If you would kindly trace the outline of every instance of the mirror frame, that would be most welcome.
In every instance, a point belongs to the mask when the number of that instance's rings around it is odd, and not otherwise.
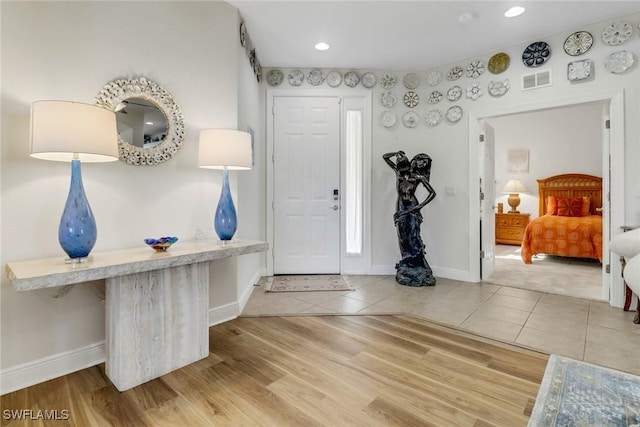
[[[127,142],[118,136],[119,159],[131,165],[156,165],[171,159],[182,145],[184,138],[184,119],[180,109],[169,92],[156,83],[144,77],[128,79],[117,79],[106,83],[96,97],[96,104],[113,112],[122,101],[133,98],[141,98],[155,105],[165,116],[167,123],[167,129],[166,136],[163,141],[154,147],[146,148],[135,146]]]

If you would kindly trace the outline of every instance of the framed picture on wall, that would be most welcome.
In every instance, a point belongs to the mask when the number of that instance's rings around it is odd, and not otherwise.
[[[529,174],[529,150],[523,149],[515,149],[513,150],[508,150],[507,155],[508,172],[511,174]]]

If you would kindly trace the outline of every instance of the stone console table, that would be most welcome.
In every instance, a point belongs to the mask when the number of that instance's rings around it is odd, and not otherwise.
[[[62,257],[8,263],[6,268],[9,279],[17,291],[25,291],[62,286],[102,279],[106,281],[105,301],[106,313],[106,374],[121,392],[204,358],[209,354],[208,322],[209,286],[209,261],[268,250],[266,242],[232,240],[224,245],[220,242],[178,242],[166,252],[154,252],[147,247],[107,252],[93,253],[87,262],[79,264],[65,264]]]

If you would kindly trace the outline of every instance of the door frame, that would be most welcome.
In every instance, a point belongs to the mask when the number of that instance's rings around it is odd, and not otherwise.
[[[609,215],[608,220],[605,212],[603,227],[608,228],[609,239],[622,232],[621,227],[624,223],[625,209],[624,191],[625,165],[624,159],[625,141],[625,126],[624,89],[616,91],[588,94],[581,96],[560,98],[534,103],[486,111],[469,115],[469,188],[476,188],[480,178],[480,170],[478,162],[479,151],[478,136],[482,132],[481,121],[492,117],[552,108],[563,107],[579,104],[597,102],[608,104],[611,123],[609,131],[609,144],[603,143],[603,164],[609,158],[610,174],[607,188],[603,188],[603,206]],[[468,257],[471,275],[477,283],[480,279],[480,265],[477,251],[480,246],[480,237],[479,228],[480,218],[479,199],[474,191],[469,191],[469,228],[470,232]],[[617,262],[611,262],[614,257],[610,257],[610,272],[608,274],[603,267],[603,284],[601,296],[613,306],[622,307],[624,303],[624,285],[621,275],[621,265]],[[603,252],[609,254],[609,241],[603,241]],[[607,171],[603,166],[603,183]]]
[[[340,156],[341,160],[340,175],[340,194],[344,195],[344,173],[345,169],[344,158],[344,137],[345,99],[361,101],[363,116],[363,169],[364,173],[363,182],[363,232],[362,253],[358,256],[345,253],[344,242],[344,210],[341,208],[340,223],[340,274],[370,274],[371,270],[371,207],[371,171],[372,123],[372,96],[371,91],[356,90],[322,90],[268,89],[266,99],[266,196],[265,201],[266,221],[265,225],[267,242],[269,246],[266,256],[266,274],[271,277],[274,273],[274,210],[274,116],[273,106],[275,97],[334,97],[340,99]]]
[[[481,280],[493,274],[495,265],[495,155],[495,129],[485,120],[480,120],[479,124],[481,129],[479,164],[481,178],[479,182],[479,189],[481,194],[480,201],[480,240],[481,244],[480,249],[480,278]],[[487,168],[494,172],[490,175],[494,180],[487,180],[485,175]],[[487,157],[488,147],[491,147],[491,163],[486,162]],[[486,267],[490,267],[490,273],[486,273]],[[489,230],[489,236],[482,233]],[[489,243],[490,247],[486,247],[484,243]],[[491,133],[490,139],[486,134]]]

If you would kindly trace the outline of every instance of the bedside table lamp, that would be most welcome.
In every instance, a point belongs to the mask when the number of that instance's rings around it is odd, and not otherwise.
[[[95,244],[97,237],[96,223],[84,191],[81,173],[81,163],[118,161],[117,135],[115,113],[99,106],[67,101],[39,101],[32,104],[30,130],[30,156],[38,159],[71,162],[71,179],[69,192],[58,230],[59,243],[69,258],[65,261],[75,263],[85,261]]]
[[[250,170],[252,165],[251,140],[251,135],[246,132],[229,129],[207,129],[200,132],[199,145],[198,165],[202,168],[217,169],[223,169],[223,181],[221,193],[214,219],[214,229],[222,242],[231,240],[237,229],[237,217],[229,185],[229,170]]]
[[[528,191],[520,181],[516,179],[512,180],[509,180],[503,188],[501,193],[505,194],[509,194],[508,203],[511,209],[508,213],[518,213],[520,212],[516,209],[519,205],[521,201],[518,193],[527,193]]]

